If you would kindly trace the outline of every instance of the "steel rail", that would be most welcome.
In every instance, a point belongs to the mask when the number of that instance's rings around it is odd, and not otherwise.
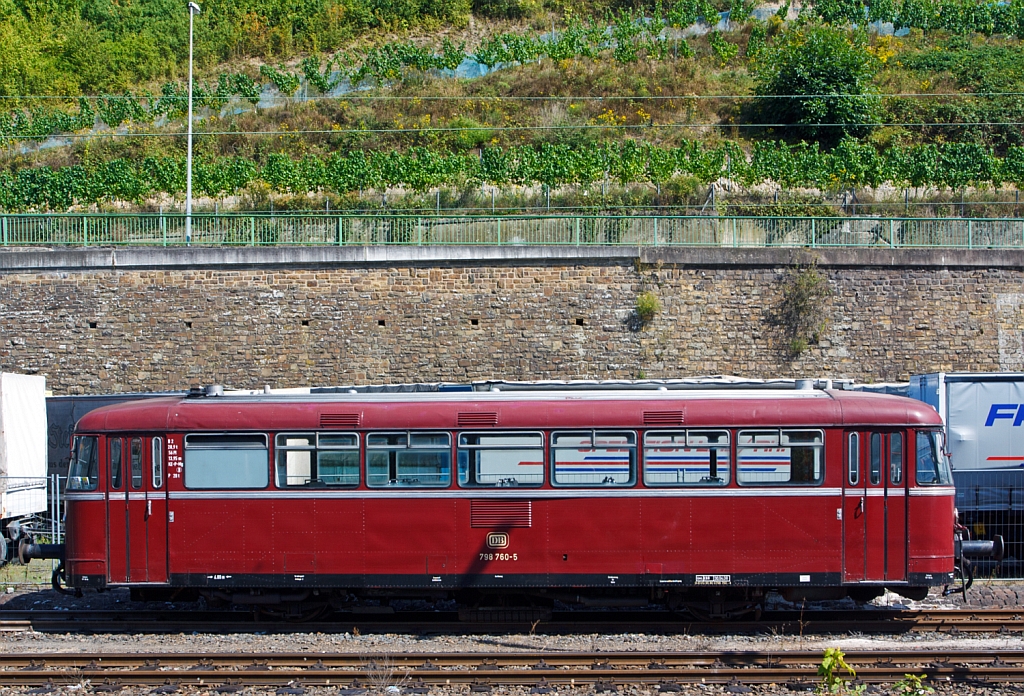
[[[934,610],[790,611],[768,612],[759,621],[696,621],[668,612],[557,612],[545,617],[513,612],[495,612],[494,616],[483,615],[472,621],[460,621],[457,612],[397,612],[393,614],[336,613],[324,620],[296,623],[279,620],[263,620],[243,612],[192,612],[185,610],[140,611],[48,610],[0,610],[0,631],[34,630],[40,632],[144,633],[149,634],[187,632],[218,633],[289,633],[304,632],[339,633],[423,633],[476,634],[520,632],[554,635],[638,631],[654,634],[687,632],[693,634],[770,633],[782,635],[830,634],[848,632],[895,634],[914,632],[957,633],[1024,633],[1024,609]]]
[[[671,685],[691,683],[813,683],[821,653],[803,651],[790,653],[580,653],[557,655],[549,652],[512,655],[501,653],[462,655],[425,654],[394,656],[385,655],[289,654],[147,655],[45,654],[0,657],[0,686],[26,686],[90,684],[95,692],[102,683],[114,688],[139,685],[172,687],[191,686],[332,686],[356,689],[382,685],[444,685],[467,684],[483,687],[549,684],[593,687],[595,691],[609,690],[618,685],[658,686],[661,692],[672,691]],[[893,683],[909,672],[924,674],[930,681],[1024,682],[1024,656],[1014,651],[905,651],[851,651],[844,659],[856,668],[858,680],[871,683]],[[105,666],[109,663],[125,663],[119,666]],[[559,666],[550,661],[559,658]]]

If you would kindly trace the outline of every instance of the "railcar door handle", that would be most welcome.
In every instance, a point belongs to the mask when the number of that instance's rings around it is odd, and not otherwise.
[[[857,507],[855,511],[855,516],[858,516],[864,512],[864,504],[865,500],[863,496],[859,500]]]
[[[152,513],[152,502],[151,500],[147,500],[147,507],[145,517],[144,519],[148,520]]]

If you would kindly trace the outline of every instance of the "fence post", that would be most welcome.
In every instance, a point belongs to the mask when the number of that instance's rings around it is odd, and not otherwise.
[[[343,237],[343,224],[342,219],[339,215],[336,219],[337,235],[337,243],[340,247],[344,244]]]
[[[421,218],[417,217],[417,245],[421,247],[423,243],[422,234],[422,223]]]
[[[502,244],[501,235],[501,227],[502,219],[499,217],[497,221],[497,243],[499,246]]]
[[[250,245],[254,247],[256,246],[255,221],[255,216],[250,216]]]
[[[88,217],[84,215],[82,219],[83,235],[83,246],[87,247],[89,245],[88,236]]]
[[[733,244],[734,248],[739,246],[738,239],[737,221],[734,216],[732,219],[732,230]]]
[[[653,228],[654,238],[654,246],[657,247],[658,245],[658,217],[654,217],[654,224]]]
[[[973,220],[969,218],[967,222],[968,224],[968,249],[973,249],[973,228],[972,224]]]
[[[811,247],[816,249],[816,223],[814,218],[811,218]]]
[[[3,245],[6,246],[8,245],[8,216],[3,216],[0,220],[0,231],[2,231],[2,237]]]
[[[890,247],[892,247],[894,243],[895,228],[894,227],[894,219],[890,218],[889,221],[889,237]]]
[[[575,242],[576,246],[580,246],[580,218],[578,215],[575,219]]]
[[[162,246],[167,247],[167,237],[166,218],[161,212],[160,219],[160,224],[162,239]]]

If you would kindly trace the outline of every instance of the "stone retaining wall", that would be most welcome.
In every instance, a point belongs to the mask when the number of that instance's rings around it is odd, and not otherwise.
[[[905,380],[912,373],[936,371],[1024,371],[1024,252],[886,252],[759,250],[518,249],[362,250],[111,250],[0,252],[0,370],[44,374],[55,395],[179,389],[212,382],[241,388],[488,379],[681,377],[708,374],[853,378],[863,381]],[[796,268],[813,262],[833,293],[822,304],[823,330],[806,350],[794,355],[791,336],[778,319],[782,294]],[[642,291],[656,293],[662,309],[647,325],[639,325],[632,308]]]

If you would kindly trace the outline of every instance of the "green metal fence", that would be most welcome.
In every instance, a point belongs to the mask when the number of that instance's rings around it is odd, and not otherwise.
[[[232,214],[193,214],[191,244],[197,246],[352,245],[588,245],[762,247],[776,246],[926,248],[1024,248],[1024,218],[830,218],[698,216],[448,216],[288,214],[258,215]],[[0,215],[0,238],[3,246],[181,246],[186,244],[184,214],[59,214],[55,215]]]

